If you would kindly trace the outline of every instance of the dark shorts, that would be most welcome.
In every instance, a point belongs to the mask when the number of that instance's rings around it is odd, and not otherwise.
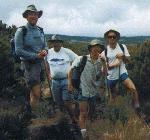
[[[88,97],[82,96],[81,92],[78,96],[78,100],[79,102],[82,101],[87,101],[92,100],[90,101],[96,102],[96,96]]]
[[[36,81],[40,83],[41,81],[40,77],[42,69],[42,63],[38,62],[40,63],[34,63],[22,62],[24,63],[24,67],[25,71],[24,74],[26,81],[26,83],[29,89],[31,88],[30,82],[31,83],[33,82],[31,81]]]
[[[122,82],[123,81],[127,79],[128,78],[128,74],[126,73],[124,73],[120,75],[120,79],[113,80],[109,80],[108,78],[107,82],[108,80],[108,87],[111,88],[115,87],[119,80]]]

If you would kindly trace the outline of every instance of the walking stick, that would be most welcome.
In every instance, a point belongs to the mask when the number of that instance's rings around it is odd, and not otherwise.
[[[51,88],[51,81],[49,79],[48,73],[48,69],[46,60],[43,59],[44,67],[46,75],[46,77],[48,84],[51,96],[50,95],[51,104],[52,102],[53,112],[55,112],[55,103],[54,99]]]
[[[107,74],[108,76],[108,69],[107,65],[108,61],[108,58],[106,56],[106,60],[103,61],[104,71],[105,71],[104,74],[105,79],[104,77],[105,81],[106,85],[105,83],[106,92],[106,97],[108,97],[111,102],[111,100],[112,98],[110,89],[108,85]]]

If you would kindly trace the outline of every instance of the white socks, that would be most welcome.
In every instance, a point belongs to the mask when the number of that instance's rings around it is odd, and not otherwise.
[[[86,131],[87,133],[86,129],[81,129],[81,131],[82,137],[86,137]]]

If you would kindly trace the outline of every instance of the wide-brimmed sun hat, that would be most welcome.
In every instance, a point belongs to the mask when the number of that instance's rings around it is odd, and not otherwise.
[[[112,32],[116,34],[117,39],[120,39],[120,33],[117,31],[113,29],[111,29],[107,31],[104,33],[104,38],[106,39],[109,33]]]
[[[30,11],[33,12],[37,12],[38,14],[38,18],[40,18],[42,16],[43,12],[44,11],[40,10],[38,11],[35,6],[36,5],[31,5],[27,6],[27,8],[22,14],[24,18],[27,18],[28,14]]]

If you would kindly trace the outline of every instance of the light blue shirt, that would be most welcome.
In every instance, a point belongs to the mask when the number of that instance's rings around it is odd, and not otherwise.
[[[18,28],[15,34],[15,46],[16,54],[21,57],[22,60],[33,60],[38,59],[38,54],[37,56],[38,52],[39,52],[44,49],[48,50],[45,38],[43,32],[42,33],[38,26],[31,26],[28,22],[26,26],[27,30],[26,35],[24,37],[24,42],[23,39],[23,33],[22,28]]]

